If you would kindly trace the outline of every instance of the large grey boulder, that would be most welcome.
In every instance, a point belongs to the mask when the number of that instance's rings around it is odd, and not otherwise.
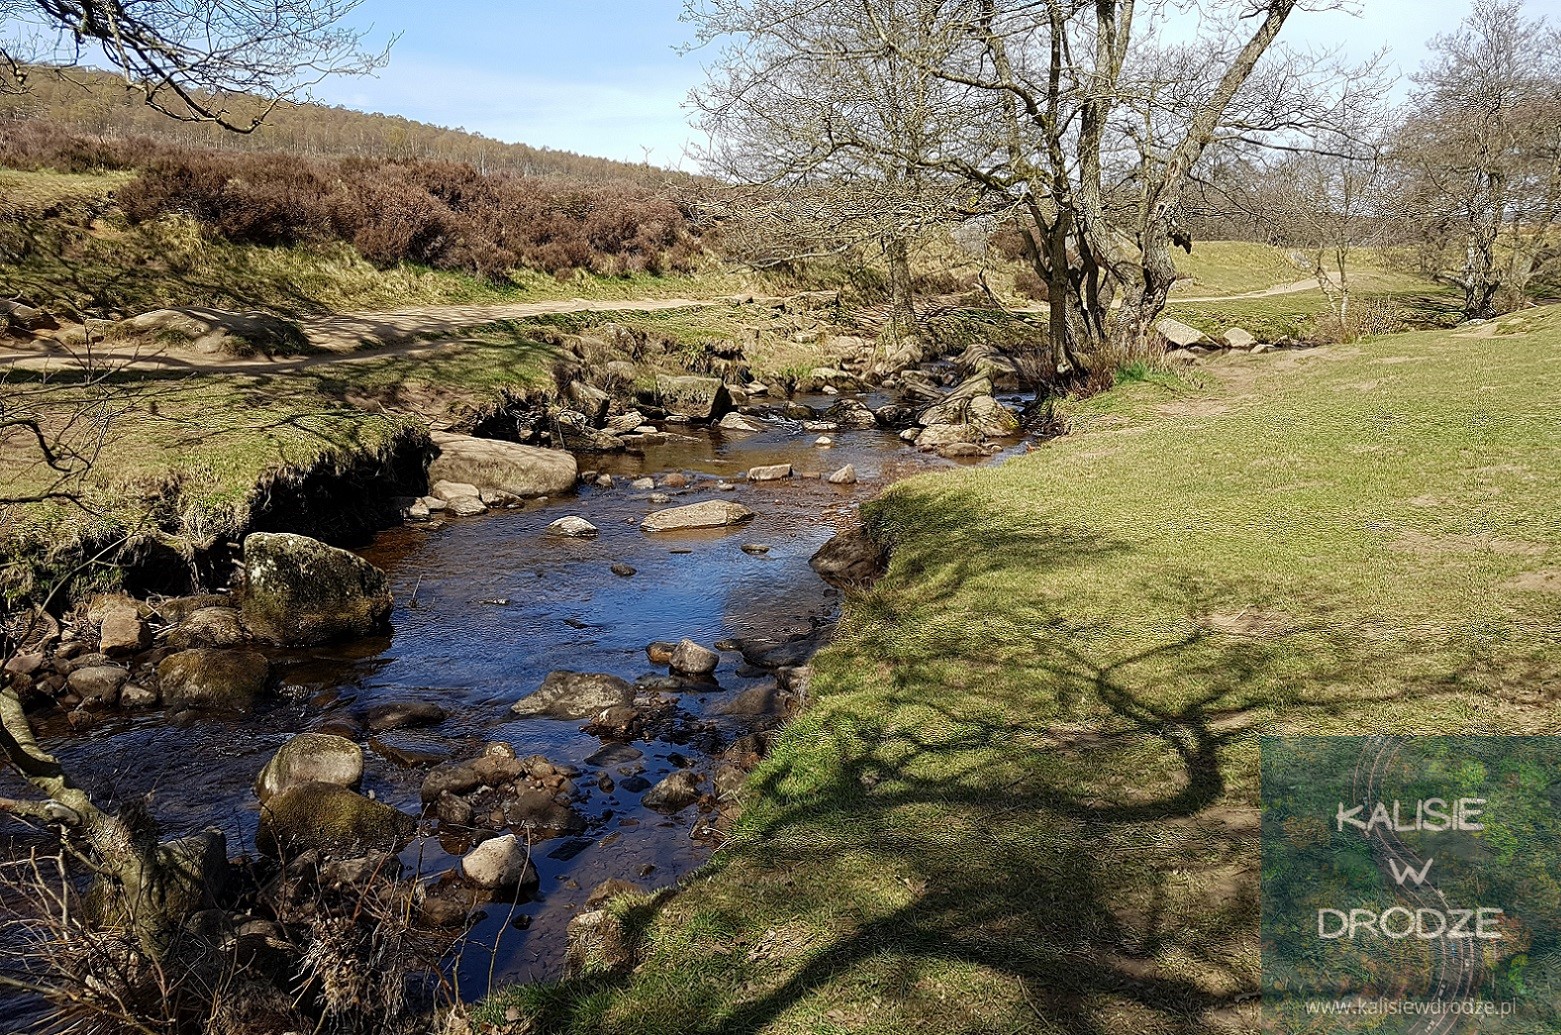
[[[657,403],[669,414],[699,420],[717,420],[732,408],[731,398],[722,380],[718,378],[691,376],[660,377],[656,381]]]
[[[846,399],[836,403],[824,412],[824,418],[837,424],[843,428],[862,430],[876,428],[877,418],[864,402],[854,399]]]
[[[245,712],[249,710],[255,698],[264,691],[269,680],[270,666],[266,658],[255,651],[199,648],[171,654],[158,665],[157,673],[163,702],[171,708],[197,708]]]
[[[993,397],[993,384],[989,377],[974,377],[963,383],[941,401],[923,411],[918,421],[922,427],[968,425],[981,435],[999,437],[1016,434],[1019,429],[1018,419]]]
[[[541,717],[572,720],[592,717],[609,708],[632,705],[635,693],[633,686],[621,678],[607,674],[554,671],[546,677],[538,690],[512,705],[511,714],[522,717]]]
[[[643,520],[640,527],[647,533],[727,527],[742,524],[755,516],[751,510],[737,503],[721,500],[708,500],[702,502],[652,513]]]
[[[294,787],[310,783],[326,783],[348,788],[356,787],[363,777],[364,757],[361,748],[355,743],[343,737],[324,733],[306,732],[293,737],[283,745],[261,770],[255,785],[256,795],[263,802]]]
[[[326,643],[342,638],[369,635],[382,627],[390,615],[392,600],[386,573],[353,554],[300,535],[252,532],[243,542],[245,582],[242,606],[246,626],[258,637],[280,644],[306,646]]]
[[[1155,324],[1155,330],[1172,347],[1185,348],[1208,343],[1208,338],[1203,332],[1182,322],[1169,318],[1163,318]]]
[[[442,481],[468,484],[480,490],[492,490],[523,498],[557,495],[572,490],[578,480],[578,467],[574,456],[568,452],[488,439],[437,432],[431,437],[439,452],[430,464],[428,475],[431,482]]]
[[[111,706],[118,701],[121,689],[129,679],[130,672],[121,666],[109,664],[88,666],[74,669],[68,677],[68,685],[81,699],[85,706]]]
[[[962,423],[939,423],[922,428],[914,437],[914,445],[920,449],[933,449],[957,443],[973,443],[979,441],[982,436],[979,428],[974,425]]]
[[[1241,327],[1233,327],[1226,330],[1222,336],[1223,343],[1233,349],[1247,350],[1257,344],[1257,338],[1252,334]]]
[[[718,654],[689,639],[685,638],[678,643],[671,653],[669,665],[675,671],[690,675],[705,676],[714,672],[719,664],[720,658]]]

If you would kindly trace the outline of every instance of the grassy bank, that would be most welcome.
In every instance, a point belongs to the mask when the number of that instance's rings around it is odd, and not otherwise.
[[[1179,376],[1143,376],[1068,410],[1074,432],[1006,465],[902,482],[869,510],[869,522],[896,545],[890,573],[849,608],[842,639],[817,658],[813,703],[749,782],[738,837],[688,888],[670,899],[619,906],[641,943],[641,964],[629,977],[514,990],[487,1005],[485,1017],[512,1030],[592,1032],[919,1032],[1212,1033],[1255,1029],[1258,970],[1257,733],[1556,732],[1561,720],[1561,424],[1561,326],[1541,315],[1484,338],[1431,331],[1306,352],[1229,356]]]

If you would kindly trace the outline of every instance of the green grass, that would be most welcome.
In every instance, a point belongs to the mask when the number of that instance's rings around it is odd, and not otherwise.
[[[1191,253],[1176,252],[1174,259],[1178,273],[1185,279],[1179,281],[1174,293],[1201,296],[1253,292],[1306,279],[1308,271],[1291,260],[1287,250],[1266,244],[1224,241],[1196,242]]]
[[[51,206],[74,205],[89,202],[104,202],[112,192],[134,178],[134,173],[122,172],[85,174],[0,169],[0,212],[9,215],[34,215]]]
[[[1240,327],[1254,334],[1260,341],[1276,341],[1285,337],[1306,340],[1316,331],[1318,320],[1331,312],[1329,302],[1319,289],[1262,297],[1195,302],[1172,299],[1165,314],[1189,324],[1216,338],[1229,328]],[[1367,325],[1379,333],[1439,326],[1451,327],[1462,319],[1459,297],[1449,290],[1421,284],[1418,289],[1397,291],[1361,291],[1352,295],[1351,303],[1357,316],[1367,313]]]
[[[493,1019],[514,1004],[543,1031],[681,1033],[947,1032],[1208,1033],[1256,1030],[1259,733],[1556,732],[1561,685],[1561,463],[1561,326],[1535,331],[1481,339],[1431,331],[1306,352],[1230,356],[1175,377],[1143,377],[1065,409],[1073,432],[1007,464],[902,482],[866,509],[867,521],[896,547],[889,575],[849,605],[841,638],[817,658],[812,702],[749,781],[735,841],[647,923],[641,966],[627,978],[497,996],[484,1010]]]
[[[251,375],[215,374],[125,375],[88,387],[14,371],[0,386],[13,406],[26,398],[53,430],[92,402],[91,419],[73,430],[66,441],[94,452],[93,467],[83,480],[67,486],[82,495],[81,504],[60,501],[0,508],[0,591],[12,598],[34,593],[94,546],[125,538],[160,538],[186,554],[242,533],[267,481],[324,466],[340,467],[385,453],[403,436],[420,433],[430,422],[451,423],[470,418],[505,395],[550,386],[554,348],[520,334],[442,343],[432,352],[361,358],[339,363],[289,366]],[[0,440],[1,496],[27,496],[51,489],[57,478],[23,436],[14,433]]]

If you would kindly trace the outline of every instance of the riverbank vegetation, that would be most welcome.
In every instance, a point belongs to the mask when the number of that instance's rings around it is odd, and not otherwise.
[[[1551,311],[1481,333],[1424,332],[1302,352],[1231,356],[1176,375],[1137,380],[1065,408],[1070,433],[1002,466],[908,480],[867,508],[868,526],[894,550],[888,575],[850,604],[840,640],[816,657],[811,703],[742,792],[746,813],[729,847],[676,897],[655,907],[625,904],[627,925],[641,940],[633,975],[506,992],[482,1011],[499,1029],[586,1032],[1056,1031],[1215,1032],[1249,1030],[1257,1021],[1258,734],[1554,733],[1561,612],[1561,430],[1549,412],[1561,391],[1561,333]]]

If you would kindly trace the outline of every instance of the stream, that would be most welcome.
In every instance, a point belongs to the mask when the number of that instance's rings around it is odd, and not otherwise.
[[[582,484],[577,495],[382,533],[360,553],[391,575],[396,602],[389,636],[297,652],[273,651],[282,689],[256,715],[173,723],[162,713],[120,714],[73,732],[58,713],[38,716],[43,741],[103,803],[144,795],[168,836],[215,825],[229,837],[229,854],[250,851],[260,810],[251,785],[274,750],[296,732],[353,727],[357,716],[375,704],[411,701],[436,703],[449,714],[436,727],[387,735],[387,742],[412,751],[468,759],[495,740],[577,770],[575,806],[587,828],[580,834],[539,842],[532,851],[542,884],[534,898],[484,907],[452,964],[465,999],[496,983],[555,978],[561,973],[568,925],[595,886],[612,877],[654,888],[674,883],[707,860],[720,837],[711,835],[713,815],[691,807],[671,816],[645,809],[639,795],[676,767],[686,767],[703,776],[706,791],[717,762],[699,745],[711,739],[636,741],[631,765],[587,761],[604,744],[578,723],[510,715],[510,705],[536,688],[550,671],[604,672],[629,679],[667,675],[646,656],[650,642],[689,638],[707,647],[747,636],[782,640],[832,625],[841,599],[807,565],[811,555],[890,481],[957,462],[909,450],[892,431],[837,430],[829,447],[815,445],[818,434],[781,419],[756,434],[668,425],[675,438],[643,453],[579,456],[581,468],[613,476],[612,488]],[[723,713],[742,691],[774,682],[774,673],[745,666],[739,653],[723,650],[715,682],[676,694],[680,715],[728,743],[752,727],[753,718]],[[714,498],[736,500],[758,515],[742,527],[649,536],[637,526],[652,511]],[[416,815],[424,770],[391,759],[360,731],[367,759],[363,791]],[[407,865],[430,878],[451,868],[467,845],[428,824],[402,855]],[[717,481],[738,478],[752,466],[792,463],[798,477],[716,490]],[[549,522],[578,514],[600,528],[597,539],[565,539],[545,534]],[[653,504],[630,480],[650,475],[672,501]],[[861,481],[833,486],[819,477],[852,463]],[[687,488],[662,489],[663,476],[683,471]],[[839,396],[798,399],[821,408]],[[612,565],[631,565],[632,577],[613,573]]]

